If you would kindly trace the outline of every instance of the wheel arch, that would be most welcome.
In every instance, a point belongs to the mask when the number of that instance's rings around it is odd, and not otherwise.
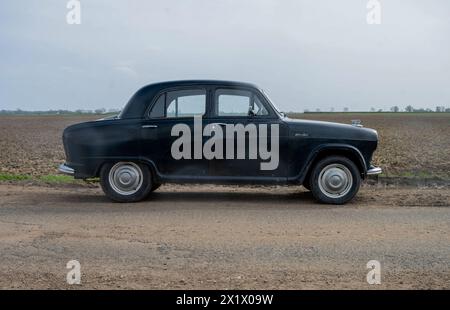
[[[361,177],[364,179],[366,175],[367,169],[366,161],[360,151],[355,147],[350,145],[342,144],[332,144],[328,145],[323,145],[316,148],[311,154],[309,158],[302,174],[299,180],[301,184],[309,177],[312,171],[314,166],[321,160],[329,156],[342,156],[347,158],[354,162],[361,174]]]
[[[108,158],[104,158],[100,160],[96,166],[95,171],[95,176],[98,177],[100,176],[100,172],[103,166],[108,163],[112,163],[122,161],[129,161],[138,163],[146,165],[149,167],[152,177],[159,181],[159,174],[153,161],[146,159],[138,157],[110,157]]]

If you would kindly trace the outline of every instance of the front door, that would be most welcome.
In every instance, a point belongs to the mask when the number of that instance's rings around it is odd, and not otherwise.
[[[231,88],[216,88],[213,93],[211,114],[207,122],[215,127],[222,127],[222,140],[223,154],[222,158],[215,158],[210,174],[216,177],[234,180],[247,180],[278,179],[282,180],[286,178],[287,168],[287,146],[288,128],[279,118],[261,96],[251,90]]]

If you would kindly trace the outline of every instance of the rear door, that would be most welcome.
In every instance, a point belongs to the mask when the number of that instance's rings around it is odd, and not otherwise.
[[[194,117],[203,118],[206,114],[206,110],[208,94],[206,87],[196,86],[194,87],[186,87],[168,90],[160,94],[156,101],[152,104],[147,118],[143,123],[141,127],[142,146],[141,151],[142,156],[151,161],[155,164],[160,174],[165,177],[177,179],[190,178],[200,176],[207,176],[209,172],[209,162],[202,157],[196,157],[194,146]],[[188,139],[188,134],[191,140],[176,148],[171,147],[182,137]],[[203,132],[203,126],[200,124],[200,128],[196,128],[197,134]]]

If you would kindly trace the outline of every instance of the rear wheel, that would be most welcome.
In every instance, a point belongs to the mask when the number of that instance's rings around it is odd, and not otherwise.
[[[315,198],[321,202],[331,204],[343,204],[351,200],[355,196],[359,189],[361,181],[361,176],[358,168],[352,161],[345,157],[339,156],[330,156],[319,161],[313,169],[310,178],[310,184],[312,193]]]
[[[145,165],[140,164],[133,162],[117,162],[115,163],[106,163],[102,168],[100,174],[100,180],[101,186],[105,194],[111,199],[118,202],[136,202],[145,199],[152,189],[152,181],[150,169]]]
[[[151,192],[152,192],[158,189],[162,184],[160,183],[155,183],[152,185]]]

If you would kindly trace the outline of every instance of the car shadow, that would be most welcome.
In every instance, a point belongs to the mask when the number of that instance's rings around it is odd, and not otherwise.
[[[214,203],[255,203],[262,204],[285,203],[293,203],[297,204],[300,202],[304,202],[313,203],[315,200],[310,192],[280,193],[261,193],[260,191],[250,192],[252,191],[244,192],[202,192],[180,191],[178,192],[154,192],[147,198],[146,202],[167,202]]]
[[[278,193],[273,189],[269,192],[253,191],[250,189],[247,191],[209,191],[205,192],[199,191],[191,191],[185,190],[171,192],[169,191],[156,191],[150,194],[148,198],[143,201],[135,203],[126,203],[130,206],[137,205],[160,205],[168,203],[173,203],[179,205],[180,203],[193,204],[210,204],[225,205],[230,204],[234,205],[247,204],[270,205],[276,204],[289,205],[310,204],[317,203],[310,192],[304,191],[293,191]],[[84,192],[86,193],[60,193],[52,195],[54,197],[48,197],[50,201],[55,202],[62,199],[65,203],[74,204],[92,204],[101,205],[112,204],[123,205],[123,204],[114,202],[108,198],[101,192],[95,193]]]

